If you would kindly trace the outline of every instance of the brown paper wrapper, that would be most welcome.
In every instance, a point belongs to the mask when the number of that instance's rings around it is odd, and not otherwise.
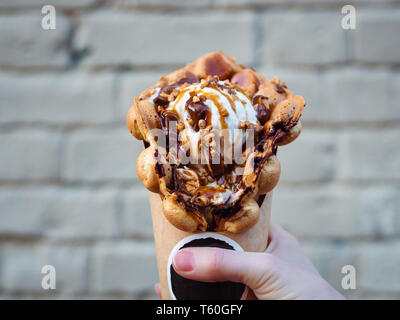
[[[159,195],[150,192],[150,203],[156,252],[162,299],[168,300],[172,299],[168,285],[167,272],[168,259],[171,252],[178,242],[193,234],[182,231],[174,227],[165,217],[162,211],[162,202]],[[260,216],[257,224],[247,231],[235,234],[226,232],[218,233],[229,238],[236,242],[242,247],[244,251],[255,252],[263,252],[267,247],[272,195],[271,192],[266,195],[260,210]],[[256,299],[250,289],[246,295],[246,299]]]

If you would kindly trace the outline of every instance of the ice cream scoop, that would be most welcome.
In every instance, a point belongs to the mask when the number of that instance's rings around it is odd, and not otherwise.
[[[253,106],[249,97],[237,86],[227,80],[223,81],[219,81],[215,79],[215,81],[205,81],[176,89],[178,94],[173,100],[169,102],[165,109],[165,113],[176,115],[175,120],[183,123],[183,129],[180,133],[180,140],[183,145],[189,144],[190,154],[193,159],[198,159],[200,152],[201,140],[201,129],[205,129],[212,130],[220,136],[227,136],[230,145],[240,143],[243,137],[243,131],[241,127],[241,123],[245,122],[257,125],[257,113]],[[162,93],[161,88],[156,88],[154,94],[147,99],[152,102]],[[225,151],[231,151],[231,147],[225,146]]]

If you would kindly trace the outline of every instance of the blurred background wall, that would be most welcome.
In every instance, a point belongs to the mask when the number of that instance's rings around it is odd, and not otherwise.
[[[278,76],[295,93],[303,95],[308,103],[303,116],[304,131],[296,142],[279,150],[282,167],[282,179],[274,194],[272,218],[298,237],[304,249],[327,280],[349,298],[400,298],[400,1],[353,1],[357,11],[356,30],[343,30],[341,8],[347,1],[319,0],[208,0],[204,1],[128,0],[124,1],[72,0],[2,0],[0,4],[0,298],[155,298],[153,287],[158,278],[152,236],[152,229],[146,190],[137,179],[134,162],[143,145],[129,135],[124,118],[133,98],[163,75],[207,52],[221,49],[244,64],[256,68],[269,77]],[[349,264],[355,266],[357,273],[357,290],[341,290],[341,267]],[[46,291],[41,288],[41,267],[47,264],[56,266],[57,289]],[[41,29],[41,9],[44,4],[53,4],[57,10],[56,30]]]

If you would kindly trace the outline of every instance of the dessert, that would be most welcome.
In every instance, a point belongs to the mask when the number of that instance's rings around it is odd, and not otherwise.
[[[240,233],[250,229],[257,223],[263,198],[276,186],[280,175],[280,164],[276,155],[278,147],[293,141],[301,132],[300,117],[305,103],[303,97],[293,95],[282,82],[275,78],[270,80],[253,70],[246,68],[221,52],[205,54],[195,61],[159,80],[157,84],[147,89],[137,97],[127,115],[127,125],[134,137],[144,141],[145,148],[137,159],[137,170],[139,178],[149,191],[160,194],[162,202],[162,211],[169,222],[177,228],[187,232],[206,231]]]

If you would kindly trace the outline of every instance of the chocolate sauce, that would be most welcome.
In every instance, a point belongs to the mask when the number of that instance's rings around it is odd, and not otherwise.
[[[166,86],[162,88],[161,89],[158,95],[153,100],[153,101],[155,105],[164,107],[168,105],[169,104],[169,100],[166,96],[162,96],[161,93],[168,95],[176,88],[180,86],[185,83],[194,83],[199,82],[199,79],[195,76],[192,73],[188,72],[185,78],[182,79],[176,83]]]
[[[222,282],[203,282],[187,279],[176,273],[172,265],[171,264],[170,269],[172,290],[177,300],[240,300],[245,290],[245,285],[240,283],[228,281]],[[197,247],[214,247],[231,250],[235,250],[233,247],[224,241],[210,237],[203,239],[195,239],[180,248]]]
[[[257,204],[259,205],[260,209],[262,205],[266,196],[265,193],[264,195],[260,195],[257,200]]]
[[[193,128],[196,132],[200,129],[198,124],[199,120],[205,120],[207,124],[208,125],[211,121],[211,113],[209,107],[201,101],[197,102],[193,102],[193,98],[191,97],[192,98],[188,99],[185,106],[188,111],[190,117],[193,121]]]
[[[269,118],[271,113],[269,108],[267,109],[264,104],[259,104],[257,107],[257,118],[261,125],[263,125],[267,122]]]
[[[281,86],[277,84],[275,84],[275,90],[279,93],[281,94],[286,93],[285,89]]]
[[[165,134],[168,135],[170,123],[172,121],[178,122],[179,120],[179,116],[176,114],[170,111],[165,111],[160,114],[160,116],[162,129]]]
[[[199,79],[193,74],[189,72],[188,72],[185,78],[182,79],[177,82],[176,84],[179,86],[185,83],[195,83],[199,82]]]

